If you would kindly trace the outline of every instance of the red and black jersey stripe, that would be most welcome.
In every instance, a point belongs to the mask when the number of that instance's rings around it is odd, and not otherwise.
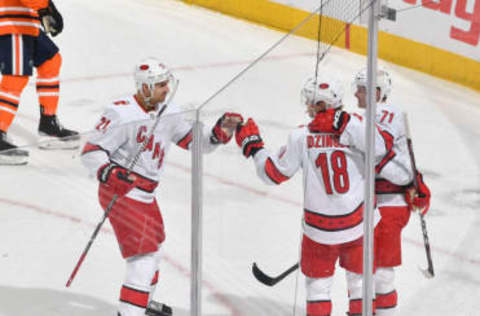
[[[394,138],[392,134],[385,130],[381,130],[379,127],[378,130],[380,134],[384,140],[387,152],[391,151],[394,145]]]
[[[84,154],[96,151],[103,151],[107,153],[108,156],[109,154],[109,152],[101,147],[101,146],[95,144],[89,143],[87,142],[84,147],[81,153],[81,155],[85,155]]]
[[[136,183],[136,188],[145,192],[149,193],[153,193],[153,192],[156,188],[158,186],[158,182],[143,176],[137,173],[133,172],[130,172],[136,176],[135,185]]]
[[[279,184],[289,179],[290,178],[286,176],[281,173],[275,165],[271,158],[266,159],[265,168],[265,172],[266,174],[274,183]]]
[[[378,174],[380,173],[387,164],[389,162],[395,158],[396,154],[393,150],[390,150],[383,158],[380,162],[375,168],[375,172]]]
[[[89,143],[87,142],[84,147],[81,153],[81,155],[83,155],[91,152],[98,151],[102,151],[109,155],[109,152],[100,146],[95,144]]]
[[[381,130],[381,129],[377,127],[380,134],[384,140],[387,153],[383,158],[381,162],[375,167],[375,170],[377,174],[381,172],[381,171],[387,163],[391,161],[396,155],[396,154],[393,150],[394,142],[394,138],[392,134],[385,130]]]
[[[329,215],[319,214],[309,210],[304,209],[304,215],[305,223],[310,226],[317,229],[324,231],[337,231],[346,230],[355,227],[359,225],[363,222],[364,203],[362,202],[355,210],[347,214],[339,215]]]
[[[402,185],[397,185],[385,179],[377,179],[375,182],[375,193],[378,194],[384,194],[401,193],[405,193],[409,185],[401,186]]]
[[[182,148],[184,149],[188,149],[189,145],[193,139],[193,133],[191,129],[184,137],[177,142],[177,145]]]

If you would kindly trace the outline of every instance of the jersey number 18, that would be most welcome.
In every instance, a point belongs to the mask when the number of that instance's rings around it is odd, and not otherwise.
[[[349,180],[347,168],[347,162],[344,151],[334,151],[330,156],[330,160],[327,153],[320,153],[315,161],[316,167],[320,168],[321,170],[323,180],[327,194],[333,194],[332,183],[330,175],[330,169],[328,165],[330,162],[331,168],[333,171],[333,186],[336,192],[340,194],[346,193],[349,189]]]

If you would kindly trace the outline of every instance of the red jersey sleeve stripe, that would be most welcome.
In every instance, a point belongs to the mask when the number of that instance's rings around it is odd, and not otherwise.
[[[392,150],[394,143],[394,137],[388,131],[382,130],[378,127],[377,127],[380,134],[384,140],[385,142],[386,150],[387,152]]]
[[[106,153],[106,150],[105,150],[101,147],[100,146],[89,143],[86,143],[82,151],[81,155],[83,155],[90,152],[97,151],[105,151]]]
[[[378,174],[380,173],[387,163],[391,161],[396,155],[396,153],[392,150],[386,154],[382,160],[375,168],[375,172]]]
[[[188,149],[188,147],[191,142],[193,138],[193,134],[191,130],[182,138],[182,139],[177,142],[177,145],[182,148],[184,149]]]
[[[270,158],[268,158],[265,164],[265,171],[267,175],[271,180],[277,184],[279,184],[289,179],[290,178],[286,176],[281,173]]]

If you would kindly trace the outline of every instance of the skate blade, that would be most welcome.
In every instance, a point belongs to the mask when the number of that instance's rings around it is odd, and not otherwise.
[[[3,153],[0,153],[0,165],[10,166],[19,165],[26,165],[28,162],[28,153],[25,155],[11,155]]]
[[[40,140],[38,144],[38,148],[40,149],[47,150],[71,150],[78,149],[80,146],[80,139],[77,137],[69,139],[70,138],[59,138],[48,136],[40,136]]]

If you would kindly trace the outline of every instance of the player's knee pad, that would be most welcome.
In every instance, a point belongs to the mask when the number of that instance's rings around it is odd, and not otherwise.
[[[395,289],[394,284],[395,274],[394,269],[393,267],[383,268],[385,267],[380,267],[376,269],[375,278],[375,288],[377,293],[387,293],[391,292]]]
[[[130,285],[142,289],[149,290],[153,278],[158,266],[155,256],[155,252],[128,258],[127,261],[127,265],[125,283],[126,285]]]
[[[313,278],[307,277],[305,282],[306,286],[307,300],[313,301],[316,300],[321,300],[330,299],[330,294],[333,282],[333,277],[321,278]]]
[[[332,304],[330,299],[330,295],[331,289],[333,282],[333,277],[319,278],[314,278],[306,277],[307,306],[307,316],[327,316],[331,314]]]
[[[6,93],[10,93],[16,96],[17,97],[19,97],[21,93],[27,84],[29,77],[25,76],[3,75],[2,78],[0,87],[2,92]]]
[[[353,299],[362,298],[362,284],[363,278],[362,274],[355,273],[348,271],[346,271],[347,286],[350,298]]]
[[[375,279],[376,295],[376,299],[377,315],[386,316],[393,315],[398,300],[398,296],[394,284],[394,268],[390,267],[388,268],[378,268],[376,272]]]
[[[152,290],[154,290],[158,282],[159,274],[159,269],[158,269],[161,259],[162,255],[161,244],[158,244],[158,249],[154,254],[154,256],[156,264],[156,269],[153,277],[151,281]]]
[[[59,75],[62,62],[62,58],[60,54],[60,53],[57,52],[53,57],[47,60],[38,67],[37,66],[38,77],[41,78],[49,78],[56,77]]]
[[[156,262],[157,262],[157,266],[159,264],[161,260],[163,255],[163,251],[161,247],[162,246],[161,242],[159,245],[158,243],[158,250],[154,253]]]
[[[353,315],[357,316],[362,314],[362,295],[363,275],[361,274],[351,272],[347,271],[346,273],[347,285],[349,296],[349,310],[348,315]],[[375,298],[371,298],[373,299],[372,306],[374,314],[375,312]]]
[[[120,292],[120,300],[119,311],[121,315],[131,316],[142,315],[144,314],[150,298],[151,286],[151,282],[156,270],[157,266],[154,253],[149,253],[143,255],[127,258],[126,278]]]

